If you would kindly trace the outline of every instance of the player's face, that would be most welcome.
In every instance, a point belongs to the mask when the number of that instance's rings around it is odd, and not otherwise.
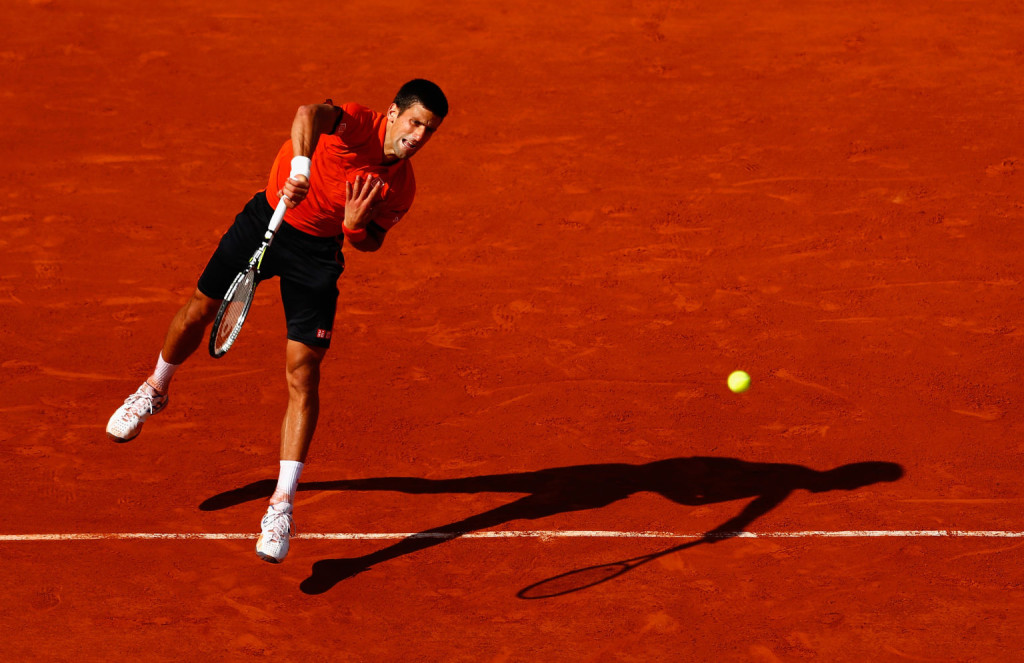
[[[410,157],[421,149],[429,140],[441,123],[443,119],[430,111],[420,104],[414,104],[400,113],[396,105],[392,104],[388,111],[388,127],[386,131],[384,150],[386,159],[405,159]]]

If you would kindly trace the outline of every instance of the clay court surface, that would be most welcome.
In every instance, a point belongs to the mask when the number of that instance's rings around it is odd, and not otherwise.
[[[1024,646],[1024,579],[1021,250],[1024,233],[1024,5],[1019,1],[793,2],[322,3],[12,0],[0,20],[0,110],[5,192],[0,195],[0,466],[4,474],[0,624],[4,660],[533,661],[1012,661]],[[217,361],[200,352],[176,376],[169,407],[127,445],[104,436],[105,420],[153,367],[169,318],[188,295],[221,233],[265,179],[298,105],[331,98],[385,109],[398,85],[422,75],[446,89],[453,111],[416,163],[417,204],[376,255],[347,250],[333,347],[324,366],[322,418],[296,502],[297,539],[282,566],[258,561],[252,546],[277,467],[278,430],[284,407],[284,323],[276,283],[264,285],[236,348]],[[568,571],[666,552],[609,581],[544,598],[529,589]],[[801,478],[861,461],[903,473],[849,490],[826,480],[812,493]],[[732,395],[724,380],[737,367],[754,376],[750,392]],[[747,506],[746,535],[697,543],[705,532],[730,532]]]

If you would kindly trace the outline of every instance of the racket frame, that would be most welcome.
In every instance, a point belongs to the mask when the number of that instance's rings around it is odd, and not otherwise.
[[[561,596],[590,588],[602,584],[620,576],[633,569],[670,554],[708,542],[710,537],[706,535],[699,539],[675,546],[653,553],[615,562],[590,566],[562,573],[538,582],[534,583],[518,592],[517,597],[521,599],[543,599]],[[618,568],[613,573],[600,575],[597,579],[586,580],[586,574],[599,569]],[[575,577],[585,579],[573,584],[562,587],[559,583]]]

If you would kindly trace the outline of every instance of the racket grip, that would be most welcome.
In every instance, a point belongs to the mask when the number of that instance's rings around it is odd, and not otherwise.
[[[275,235],[281,224],[287,208],[284,198],[282,197],[279,201],[270,220],[265,238],[268,242]]]

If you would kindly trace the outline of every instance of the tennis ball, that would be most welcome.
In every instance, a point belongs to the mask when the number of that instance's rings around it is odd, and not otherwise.
[[[733,371],[728,377],[727,383],[730,390],[735,393],[742,393],[749,389],[751,382],[751,378],[749,374],[743,371]]]

